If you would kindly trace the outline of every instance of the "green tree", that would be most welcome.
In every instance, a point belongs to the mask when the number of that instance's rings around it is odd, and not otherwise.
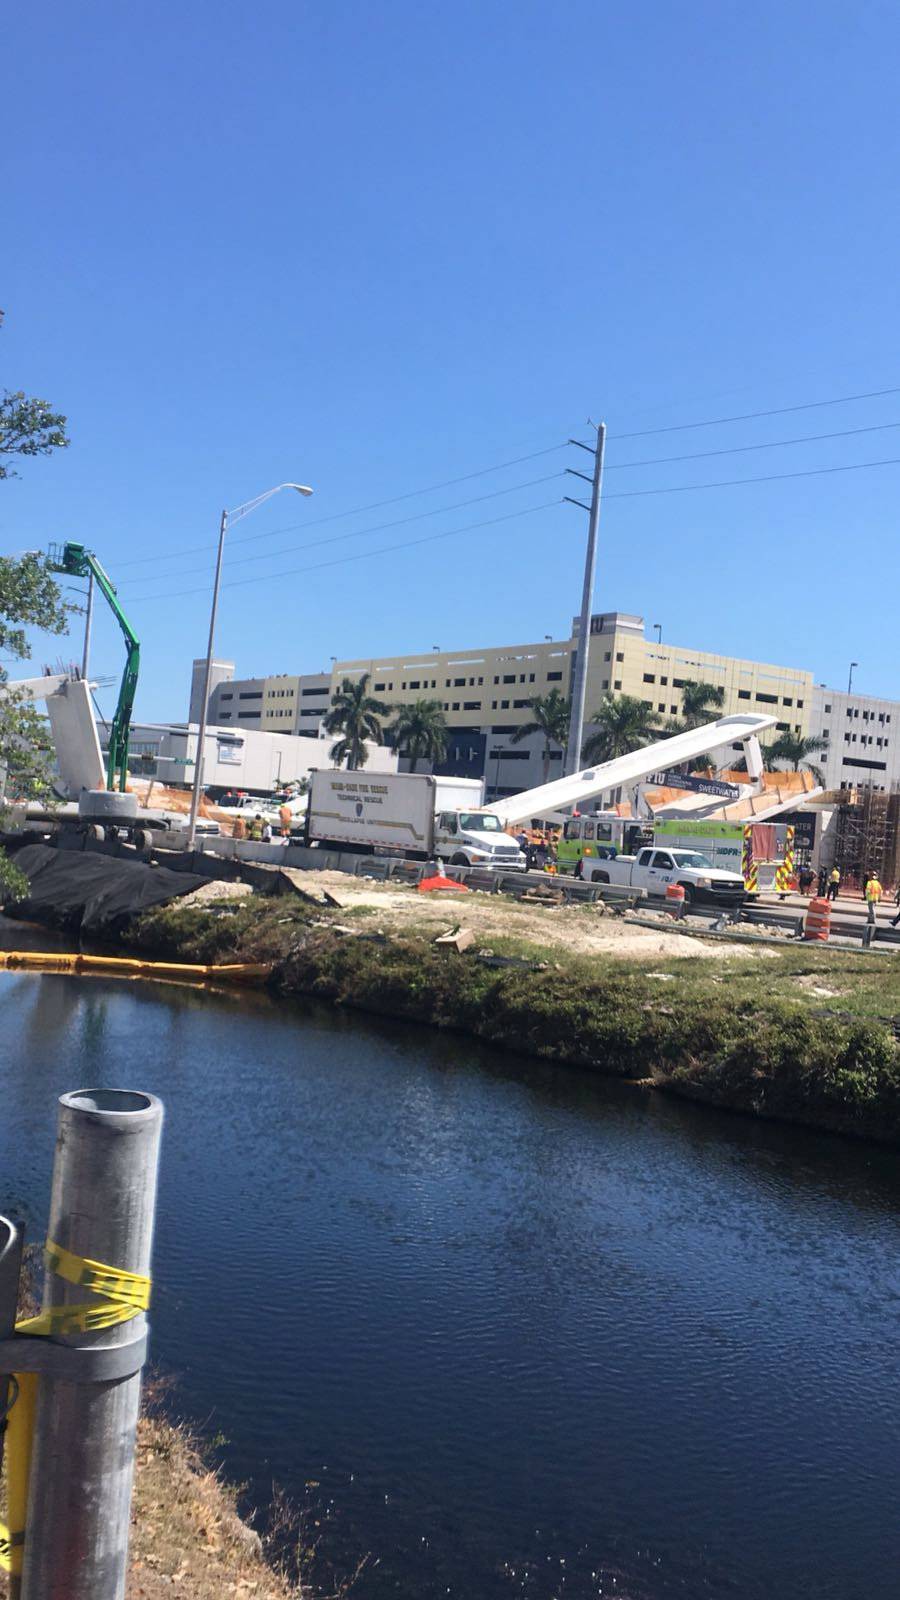
[[[355,683],[346,677],[332,698],[331,708],[322,721],[327,733],[342,735],[333,752],[333,758],[338,767],[345,762],[349,771],[363,768],[367,759],[366,742],[382,743],[382,718],[384,709],[368,692],[370,674],[363,674]]]
[[[593,730],[585,740],[582,752],[582,760],[589,765],[607,762],[640,748],[648,743],[653,736],[655,718],[642,701],[630,695],[614,695],[607,693],[603,697],[598,708],[588,720]]]
[[[9,687],[8,672],[0,667],[0,817],[3,800],[44,800],[50,795],[53,752],[47,725],[30,698]],[[29,653],[25,629],[30,626],[55,634],[64,633],[67,626],[66,606],[44,559],[33,554],[20,558],[0,557],[0,647],[6,656],[24,660]],[[24,895],[28,883],[0,850],[0,900],[7,903]]]
[[[18,476],[14,468],[5,464],[4,457],[45,455],[56,449],[66,448],[70,442],[66,432],[67,417],[54,411],[50,403],[41,399],[27,396],[23,391],[10,391],[4,389],[0,401],[0,479]],[[0,311],[0,326],[4,314]]]
[[[403,746],[410,761],[410,771],[416,772],[419,759],[425,759],[434,765],[443,759],[447,746],[448,730],[442,704],[437,700],[419,699],[411,704],[397,707],[395,720],[389,728],[398,751]]]
[[[772,762],[781,762],[793,771],[805,768],[810,771],[817,785],[824,787],[824,775],[821,767],[810,758],[827,749],[827,743],[823,738],[816,736],[803,737],[789,732],[782,732],[764,752],[767,766]]]
[[[679,721],[671,725],[671,732],[682,732],[691,730],[714,720],[720,714],[724,704],[724,688],[704,681],[686,680],[683,686],[682,695],[682,715]]]
[[[571,703],[555,687],[545,696],[535,695],[528,702],[531,712],[531,719],[517,727],[510,742],[514,744],[536,734],[541,735],[544,741],[542,756],[544,782],[548,782],[553,745],[564,750],[568,741],[571,710]]]
[[[665,732],[672,736],[693,730],[715,720],[721,713],[724,703],[724,688],[705,681],[686,680],[683,685],[681,718],[667,722]],[[700,755],[682,763],[682,769],[688,771],[704,771],[710,768],[710,756]]]

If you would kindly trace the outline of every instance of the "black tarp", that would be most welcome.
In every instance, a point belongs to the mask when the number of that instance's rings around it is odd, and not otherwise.
[[[12,907],[14,916],[97,938],[107,938],[117,935],[137,914],[191,892],[208,880],[200,876],[140,862],[91,853],[77,853],[38,843],[29,843],[15,849],[13,857],[16,866],[29,879],[29,897]]]

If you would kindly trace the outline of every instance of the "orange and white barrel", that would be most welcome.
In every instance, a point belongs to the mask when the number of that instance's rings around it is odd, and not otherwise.
[[[809,941],[827,941],[830,936],[830,904],[826,898],[815,898],[810,900],[806,916],[804,930],[804,938]]]
[[[666,888],[666,908],[672,915],[677,915],[684,903],[685,899],[684,887],[680,884],[669,883]]]

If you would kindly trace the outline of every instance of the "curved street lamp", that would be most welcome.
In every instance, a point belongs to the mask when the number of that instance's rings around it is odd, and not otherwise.
[[[187,831],[187,848],[194,848],[197,821],[202,790],[205,744],[216,619],[226,533],[230,524],[249,514],[274,495],[285,489],[291,489],[308,498],[314,492],[309,486],[288,482],[273,487],[231,511],[222,510],[216,561],[202,699],[201,703],[192,798]]]

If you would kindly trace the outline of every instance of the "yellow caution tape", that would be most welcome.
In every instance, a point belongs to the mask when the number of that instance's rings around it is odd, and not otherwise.
[[[49,1308],[36,1316],[17,1322],[15,1332],[36,1337],[99,1330],[130,1320],[148,1308],[152,1279],[80,1256],[48,1240],[44,1247],[47,1268],[66,1281],[103,1297],[95,1302]],[[0,1522],[0,1569],[17,1576],[22,1570],[26,1510],[38,1379],[35,1374],[15,1374],[18,1393],[9,1412],[6,1435],[9,1528]]]

